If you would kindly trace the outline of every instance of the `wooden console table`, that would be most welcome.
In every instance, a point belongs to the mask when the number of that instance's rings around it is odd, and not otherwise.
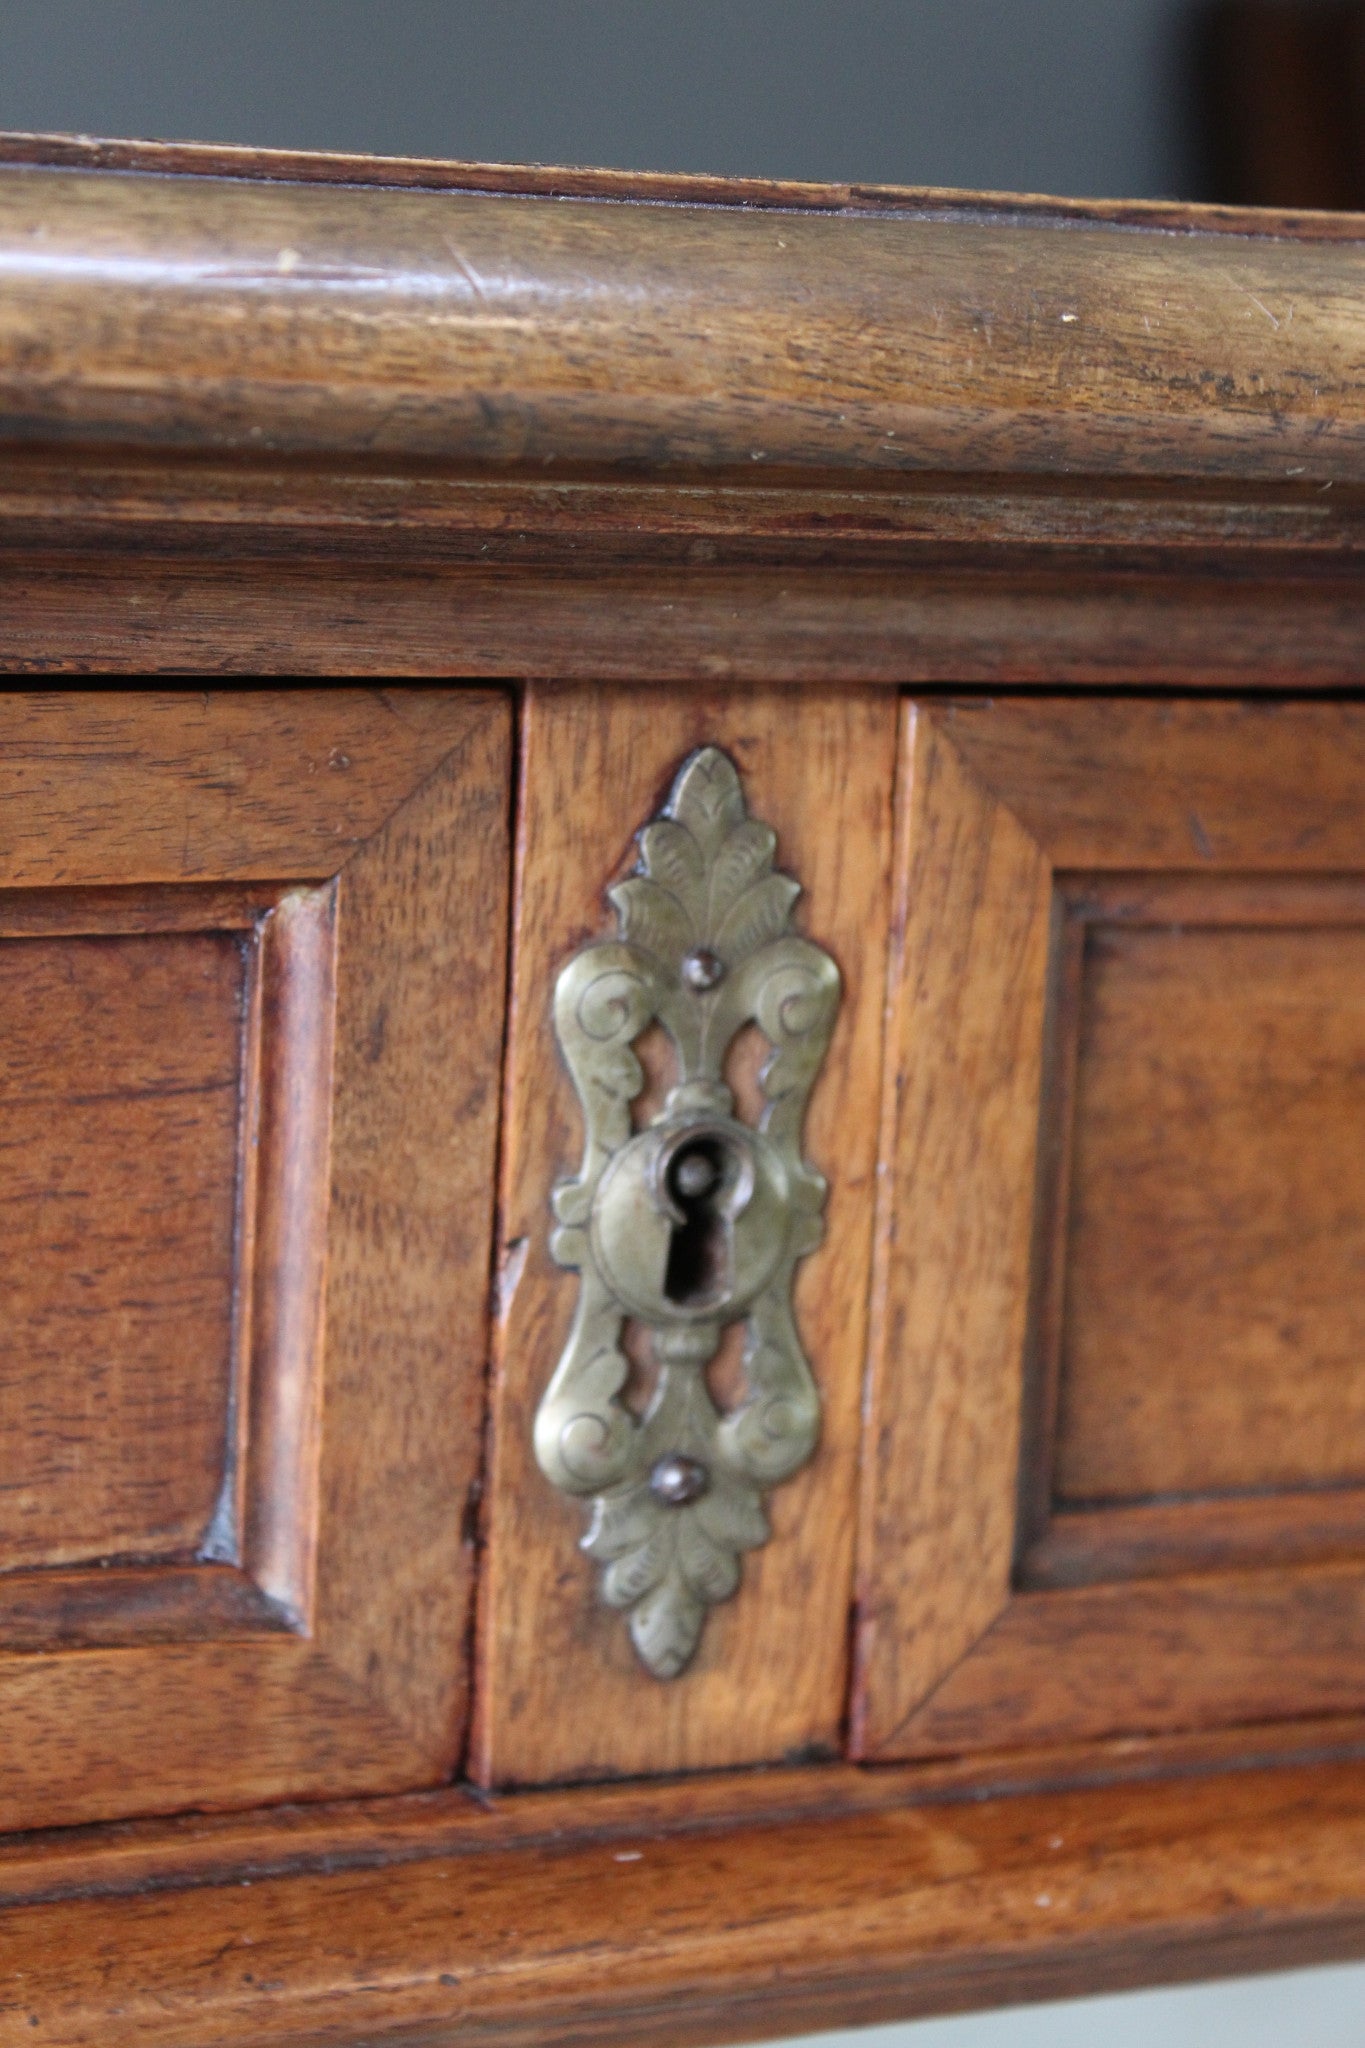
[[[0,147],[0,660],[19,682],[0,701],[0,2044],[705,2042],[1365,1953],[1365,231],[1359,219],[394,163],[13,137]]]

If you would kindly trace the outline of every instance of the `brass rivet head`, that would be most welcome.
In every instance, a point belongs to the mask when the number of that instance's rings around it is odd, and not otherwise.
[[[664,1506],[684,1506],[703,1495],[710,1487],[710,1476],[706,1466],[697,1459],[674,1452],[659,1459],[651,1471],[649,1483],[651,1492]]]
[[[702,947],[689,952],[681,963],[682,978],[688,987],[697,992],[706,992],[714,988],[724,977],[726,970],[724,961],[715,953],[709,949]]]

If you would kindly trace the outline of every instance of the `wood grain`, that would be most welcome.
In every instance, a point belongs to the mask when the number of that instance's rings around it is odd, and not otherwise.
[[[1269,1493],[1091,1509],[1065,1509],[1052,1515],[1018,1562],[1017,1583],[1029,1590],[1141,1578],[1365,1556],[1365,1487],[1327,1486],[1299,1492]]]
[[[502,1203],[503,1292],[495,1352],[494,1432],[481,1608],[480,1698],[472,1769],[483,1783],[532,1783],[776,1760],[795,1750],[836,1751],[841,1733],[875,1152],[895,729],[895,702],[872,693],[654,692],[531,687],[526,702]],[[728,748],[740,769],[751,813],[776,828],[779,864],[802,883],[797,925],[836,956],[845,984],[838,1025],[807,1116],[807,1154],[830,1178],[825,1240],[797,1275],[797,1319],[825,1403],[821,1443],[810,1466],[770,1495],[771,1542],[746,1557],[740,1593],[711,1614],[697,1659],[681,1681],[661,1685],[638,1664],[620,1616],[599,1603],[595,1568],[575,1551],[585,1523],[580,1505],[554,1494],[531,1458],[532,1416],[566,1337],[578,1282],[548,1261],[548,1194],[581,1152],[580,1116],[551,1034],[550,999],[557,970],[584,940],[615,930],[602,890],[634,862],[633,832],[654,815],[686,753],[707,742]]]
[[[0,887],[66,889],[172,882],[280,881],[329,878],[467,735],[469,708],[457,690],[374,690],[109,692],[17,691],[0,697],[0,804],[6,824],[0,850]]]
[[[382,1709],[403,1732],[406,1782],[440,1782],[456,1767],[465,1737],[474,1582],[473,1503],[481,1466],[510,875],[510,710],[499,697],[463,698],[463,742],[342,873],[338,906],[339,944],[316,1593],[316,1629],[332,1670]]]
[[[954,704],[943,713],[955,745],[975,775],[1010,808],[1058,868],[1099,871],[1147,869],[1216,874],[1324,874],[1359,871],[1363,853],[1359,793],[1365,762],[1365,723],[1354,703],[1079,701],[1042,699]]]
[[[1365,1808],[1356,1764],[876,1811],[670,1833],[647,1825],[634,1834],[420,1858],[386,1868],[305,1872],[178,1890],[66,1899],[9,1911],[0,1927],[0,2042],[50,2041],[62,2048],[181,2048],[184,2042],[330,2045],[393,2038],[425,2043],[720,2042],[1133,1984],[1346,1958],[1365,1948]]]
[[[1365,1192],[1359,1136],[1365,1117],[1365,929],[1182,925],[1167,927],[1090,927],[1083,987],[1054,1485],[1060,1504],[1339,1485],[1365,1477],[1365,1297]]]
[[[0,1247],[6,1337],[0,1359],[0,1435],[6,1447],[0,1501],[0,1571],[105,1558],[194,1557],[205,1539],[231,1468],[234,1395],[233,1297],[243,1039],[251,956],[241,934],[17,940],[0,945],[0,1172],[6,1221]]]
[[[1278,1718],[1360,1712],[1365,1700],[1358,1647],[1365,1620],[1365,1566],[1358,1557],[1309,1564],[1219,1569],[1016,1595],[969,1656],[895,1732],[894,1755],[954,1755],[973,1745],[1011,1745],[1221,1726],[1249,1727]]]
[[[958,569],[1042,563],[1052,551],[1060,567],[1112,570],[1115,549],[1190,575],[1271,573],[1288,579],[1348,570],[1365,528],[1365,494],[1359,486],[1227,476],[1199,483],[1133,477],[977,476],[940,469],[893,476],[855,474],[825,482],[791,475],[550,474],[449,463],[430,463],[411,473],[361,457],[304,467],[279,454],[213,455],[171,448],[152,451],[41,444],[9,448],[0,482],[0,538],[13,566],[55,554],[86,560],[103,550],[172,563],[196,557],[206,569],[230,561],[412,565],[413,561],[537,571],[721,565],[811,570],[824,565],[868,569],[924,563],[927,551]]]
[[[974,780],[935,714],[911,704],[904,716],[895,920],[888,1000],[886,1074],[863,1490],[854,1754],[875,1755],[910,1709],[966,1654],[1006,1605],[1010,1591],[1044,1017],[1053,919],[1048,861],[1008,810]]]

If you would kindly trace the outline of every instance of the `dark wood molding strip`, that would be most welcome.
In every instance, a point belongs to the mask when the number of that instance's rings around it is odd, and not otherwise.
[[[0,133],[0,164],[277,182],[612,200],[627,204],[675,204],[732,209],[849,214],[894,214],[924,218],[1024,219],[1061,226],[1079,223],[1314,240],[1365,240],[1365,220],[1352,212],[1181,203],[1167,200],[1109,200],[929,187],[719,177],[693,173],[655,173],[575,166],[496,164],[438,159],[362,156],[344,153],[12,131]]]
[[[87,556],[65,560],[0,558],[0,670],[29,675],[119,674],[520,679],[529,675],[642,682],[875,683],[929,687],[1025,685],[1316,691],[1365,684],[1365,588],[1358,577],[1250,582],[1187,578],[1009,574],[704,569],[571,575],[464,568],[445,572],[347,564],[343,605],[335,573],[305,564],[190,562]]]
[[[1059,1589],[1190,1573],[1286,1565],[1359,1557],[1365,1552],[1365,1488],[1326,1488],[1280,1494],[1069,1509],[1054,1514],[1020,1559],[1017,1583],[1027,1590]]]
[[[280,1602],[261,1590],[248,1573],[224,1563],[194,1561],[144,1565],[119,1563],[16,1571],[0,1575],[0,1652],[54,1654],[60,1650],[206,1640],[243,1635],[278,1634],[292,1628],[291,1614]]]
[[[632,1793],[638,1809],[615,1834],[536,1834],[497,1847],[489,1815],[484,1847],[472,1854],[432,1829],[430,1855],[270,1874],[262,1868],[191,1886],[61,1898],[10,1910],[0,1924],[0,2044],[30,2040],[36,2023],[47,2043],[179,2048],[185,2043],[315,2044],[396,2039],[520,2044],[594,2040],[719,2042],[1036,1997],[1357,1956],[1365,1950],[1365,1782],[1356,1763],[926,1805],[894,1796],[712,1827],[659,1826],[668,1793]],[[382,1839],[381,1805],[365,1825],[372,1846]]]

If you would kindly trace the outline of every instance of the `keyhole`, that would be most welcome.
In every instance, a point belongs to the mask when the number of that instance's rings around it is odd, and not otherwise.
[[[737,1165],[721,1140],[708,1134],[681,1145],[669,1164],[663,1184],[675,1216],[666,1265],[664,1289],[665,1298],[679,1307],[704,1308],[723,1299],[729,1288],[731,1268],[731,1227]]]

